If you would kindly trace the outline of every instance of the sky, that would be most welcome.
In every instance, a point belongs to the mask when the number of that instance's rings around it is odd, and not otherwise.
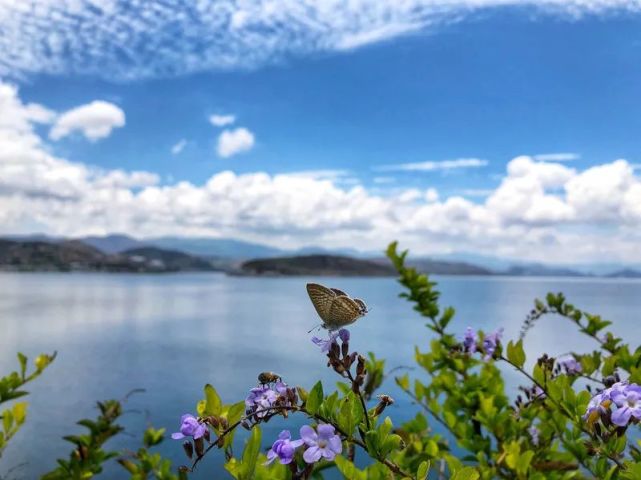
[[[480,0],[326,1],[38,0],[0,0],[0,234],[42,233],[71,236],[123,233],[142,238],[169,235],[234,238],[288,248],[311,246],[379,250],[395,238],[418,254],[470,253],[553,263],[641,263],[641,0]]]

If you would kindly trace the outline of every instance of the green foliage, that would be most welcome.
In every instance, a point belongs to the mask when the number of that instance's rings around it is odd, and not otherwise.
[[[41,480],[88,479],[102,472],[104,463],[108,460],[117,456],[117,452],[104,450],[103,446],[110,439],[123,430],[116,422],[122,413],[122,404],[115,399],[97,403],[100,414],[95,420],[85,419],[76,422],[88,430],[85,434],[67,436],[63,438],[75,446],[68,459],[58,459],[58,467],[43,476]],[[153,439],[155,435],[151,434],[148,438]]]
[[[12,402],[17,399],[28,395],[28,392],[22,389],[27,383],[39,377],[55,358],[56,354],[50,355],[42,354],[35,358],[34,365],[35,369],[30,373],[27,372],[28,368],[28,359],[23,353],[18,353],[19,371],[14,371],[0,379],[0,404]],[[0,457],[12,437],[16,435],[26,420],[27,408],[28,404],[25,402],[16,402],[10,407],[0,411],[0,419],[2,422],[2,427],[0,430]]]

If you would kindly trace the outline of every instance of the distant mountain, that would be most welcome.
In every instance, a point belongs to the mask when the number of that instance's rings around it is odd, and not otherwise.
[[[618,271],[617,271],[607,275],[607,277],[612,278],[641,278],[641,271],[639,271],[631,269],[623,269]]]
[[[276,248],[260,244],[231,239],[202,237],[198,238],[174,237],[145,238],[144,242],[149,245],[153,245],[161,248],[179,250],[193,255],[213,257],[243,259],[258,258],[281,256],[287,253],[286,251]]]
[[[7,271],[54,271],[58,272],[77,271],[106,272],[157,273],[200,270],[214,270],[214,266],[203,260],[178,252],[168,252],[158,249],[139,249],[131,250],[127,253],[109,254],[103,252],[92,246],[79,241],[59,241],[54,243],[38,241],[20,241],[4,239],[0,239],[0,270]]]
[[[143,262],[155,265],[170,271],[212,271],[217,270],[212,263],[202,258],[186,254],[182,252],[171,250],[166,250],[155,247],[140,247],[122,251],[120,255],[128,257],[130,261]]]
[[[489,269],[468,263],[426,259],[420,259],[416,260],[408,260],[409,265],[424,273],[442,275],[492,275],[496,273]]]
[[[525,265],[519,265],[513,266],[503,272],[499,272],[500,274],[518,276],[553,276],[576,277],[587,276],[585,274],[573,269],[552,267],[538,264],[531,264]]]
[[[240,273],[245,275],[294,276],[312,275],[317,276],[394,276],[395,272],[391,265],[385,265],[372,261],[343,256],[331,255],[308,255],[304,256],[283,257],[252,260],[242,264]]]
[[[81,265],[89,269],[97,269],[104,263],[105,255],[92,247],[79,242],[68,241],[59,243],[52,243],[40,241],[23,241],[0,239],[0,269],[4,270],[27,271],[67,271]]]
[[[118,253],[123,251],[148,245],[150,244],[123,234],[111,234],[113,235],[99,236],[90,236],[77,238],[77,240],[94,247],[105,253],[112,254]]]

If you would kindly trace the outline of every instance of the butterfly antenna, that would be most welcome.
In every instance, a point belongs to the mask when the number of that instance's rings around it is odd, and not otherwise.
[[[316,325],[311,329],[307,332],[308,334],[317,329],[320,329],[321,325],[319,324],[317,325]]]

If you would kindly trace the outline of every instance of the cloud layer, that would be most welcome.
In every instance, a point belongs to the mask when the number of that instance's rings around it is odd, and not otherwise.
[[[640,12],[641,4],[638,0],[410,0],[387,2],[372,0],[279,0],[221,0],[215,1],[161,0],[0,0],[0,76],[17,76],[35,73],[78,73],[125,79],[176,75],[201,71],[249,68],[278,61],[293,55],[347,50],[455,21],[480,11],[502,6],[516,6],[568,17],[621,11]]]
[[[580,171],[561,163],[543,162],[524,156],[511,160],[499,186],[480,204],[461,196],[441,197],[433,187],[424,191],[413,189],[376,194],[361,185],[341,183],[350,173],[341,170],[302,172],[274,175],[259,172],[239,175],[227,170],[214,175],[201,185],[185,182],[162,184],[156,174],[148,172],[107,171],[55,156],[35,130],[36,124],[51,122],[56,114],[42,105],[22,103],[16,88],[0,82],[0,207],[0,233],[44,232],[59,235],[103,234],[122,231],[141,237],[162,235],[229,236],[289,247],[298,247],[311,244],[338,247],[366,245],[369,250],[383,248],[387,241],[398,239],[418,253],[464,251],[548,261],[641,261],[641,181],[627,161],[617,160]]]

